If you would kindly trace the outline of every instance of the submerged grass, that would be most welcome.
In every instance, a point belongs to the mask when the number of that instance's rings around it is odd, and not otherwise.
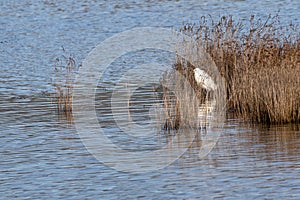
[[[227,109],[234,112],[236,116],[255,123],[269,124],[300,123],[300,33],[298,27],[292,24],[283,26],[280,22],[278,15],[270,16],[265,20],[257,19],[253,16],[246,22],[235,22],[232,16],[223,16],[217,22],[213,21],[211,17],[202,17],[199,24],[188,24],[183,27],[181,31],[199,41],[215,62],[221,75],[225,79]],[[179,59],[178,58],[175,67],[179,72],[185,71],[187,77],[192,76],[188,74],[196,67]],[[192,85],[197,89],[197,85],[191,81]]]

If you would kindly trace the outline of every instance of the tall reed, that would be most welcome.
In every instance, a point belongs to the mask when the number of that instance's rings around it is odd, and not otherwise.
[[[164,110],[164,118],[165,120],[164,125],[164,129],[169,131],[174,129],[178,130],[180,128],[184,128],[188,129],[190,128],[197,127],[197,118],[198,110],[197,106],[198,104],[198,100],[194,90],[191,86],[190,82],[186,81],[186,78],[177,72],[173,70],[164,73],[163,78],[162,76],[161,82],[163,86],[162,89],[162,99]]]
[[[232,16],[223,16],[218,21],[214,21],[210,16],[206,17],[202,17],[198,24],[187,24],[180,30],[184,33],[202,42],[203,46],[213,59],[226,83],[227,101],[227,109],[235,112],[236,116],[255,123],[276,124],[285,123],[300,122],[300,33],[298,27],[292,24],[286,25],[281,25],[278,15],[270,16],[265,20],[251,16],[248,22],[234,21]]]
[[[186,56],[195,62],[195,66],[184,58],[179,56],[176,57],[176,61],[171,70],[167,72],[162,76],[161,83],[164,86],[162,91],[163,95],[163,101],[165,121],[164,128],[166,130],[191,129],[206,128],[210,118],[218,112],[220,116],[214,119],[211,124],[218,122],[222,117],[222,111],[224,107],[223,102],[223,98],[218,98],[221,96],[225,96],[225,94],[222,95],[221,88],[216,91],[209,91],[204,89],[201,84],[196,82],[194,71],[195,67],[211,66],[211,60],[204,56],[202,51],[198,43],[183,41],[186,43],[177,47],[187,52]],[[218,77],[214,77],[214,68],[205,70],[209,73],[208,74],[215,78],[219,82]],[[216,103],[216,99],[219,99],[212,110],[211,108],[212,102]]]

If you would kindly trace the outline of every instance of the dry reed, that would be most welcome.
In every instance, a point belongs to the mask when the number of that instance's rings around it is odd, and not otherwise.
[[[187,24],[180,30],[184,33],[192,37],[197,41],[201,41],[202,46],[211,57],[225,81],[227,110],[233,111],[237,117],[256,123],[268,124],[299,123],[300,119],[300,35],[298,27],[292,24],[288,25],[281,25],[279,17],[270,15],[266,20],[257,19],[252,15],[248,22],[234,21],[232,16],[223,16],[218,21],[214,21],[211,16],[205,17],[201,17],[198,24]],[[213,95],[204,89],[196,83],[193,71],[195,67],[190,63],[182,58],[177,57],[174,69],[186,78],[190,86],[184,85],[182,80],[171,79],[172,73],[167,72],[162,79],[165,85],[173,84],[173,90],[168,90],[165,86],[163,89],[163,100],[165,120],[164,127],[166,130],[177,129],[180,127],[194,127],[197,120],[198,108],[194,107],[199,103],[204,103],[208,100],[213,99]],[[61,113],[71,114],[72,110],[72,100],[73,84],[75,73],[78,69],[74,57],[64,57],[57,60],[57,64],[55,68],[56,76],[55,84],[57,109]],[[194,98],[193,92],[196,93],[197,99]],[[191,86],[193,91],[186,90]],[[185,91],[185,93],[180,93],[180,91]]]
[[[236,116],[255,123],[271,124],[292,123],[300,123],[300,34],[297,27],[293,24],[284,26],[280,23],[279,17],[277,16],[270,16],[264,21],[251,16],[248,22],[234,21],[232,16],[223,16],[217,22],[213,21],[211,17],[201,17],[199,24],[187,24],[180,30],[184,33],[194,38],[202,43],[204,48],[213,59],[226,83],[227,103],[227,109],[235,112]],[[185,64],[187,75],[195,67],[190,64]],[[176,69],[182,72],[182,60],[177,60]],[[194,82],[190,82],[196,89],[197,87]]]
[[[60,115],[63,114],[68,118],[71,118],[72,114],[73,92],[73,86],[76,73],[80,65],[76,65],[76,61],[74,57],[75,56],[64,56],[64,55],[60,57],[62,58],[58,58],[56,59],[55,70],[55,79],[54,86],[56,90],[54,101],[57,107],[57,110]]]
[[[178,73],[172,70],[164,73],[164,74],[161,80],[162,86],[163,84],[162,90],[163,96],[162,94],[162,99],[164,110],[164,116],[165,120],[164,125],[164,129],[169,131],[172,130],[177,130],[180,128],[192,128],[197,126],[197,118],[198,110],[197,106],[198,104],[198,100],[194,90],[186,79]]]

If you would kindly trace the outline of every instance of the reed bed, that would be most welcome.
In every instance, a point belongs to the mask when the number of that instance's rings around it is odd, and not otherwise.
[[[257,19],[252,15],[248,21],[234,21],[232,16],[223,16],[217,21],[212,20],[212,17],[202,17],[198,24],[187,24],[180,30],[184,33],[192,37],[197,41],[200,41],[206,51],[212,58],[225,81],[226,93],[226,106],[228,111],[233,111],[236,117],[244,119],[253,123],[271,124],[300,123],[300,35],[298,27],[292,24],[288,25],[281,25],[278,15],[272,16],[270,15],[266,20]],[[192,81],[194,75],[190,75],[195,66],[185,62],[178,58],[174,68],[186,75],[195,89],[199,90],[198,86]],[[200,96],[206,94],[202,91]]]
[[[64,115],[68,118],[72,118],[72,114],[73,92],[73,86],[75,78],[76,73],[79,67],[76,63],[74,56],[66,56],[64,55],[60,57],[62,58],[58,58],[56,59],[55,70],[55,77],[54,86],[56,91],[54,97],[54,103],[56,104],[59,115]]]

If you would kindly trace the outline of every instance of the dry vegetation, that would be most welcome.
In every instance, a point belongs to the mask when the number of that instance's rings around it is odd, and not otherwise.
[[[204,49],[212,58],[225,82],[226,94],[226,111],[233,111],[237,118],[241,118],[254,123],[269,124],[300,123],[300,33],[296,25],[281,25],[278,16],[269,16],[266,20],[257,19],[252,15],[248,21],[234,21],[231,16],[225,16],[214,22],[211,17],[202,17],[198,24],[187,24],[180,31],[192,37],[197,41],[200,41]],[[199,102],[204,104],[208,100],[217,97],[201,88],[195,81],[193,70],[196,67],[182,58],[177,58],[173,69],[185,77],[189,84],[184,83],[184,81],[173,77],[175,72],[166,72],[162,78],[163,84],[172,85],[173,91],[163,87],[163,101],[165,121],[164,126],[165,130],[177,129],[181,127],[194,127],[197,120]],[[56,101],[58,112],[71,116],[72,108],[72,92],[75,73],[78,69],[74,57],[64,57],[58,60],[55,68],[56,76],[55,84],[56,92]],[[194,91],[189,90],[190,85]]]
[[[197,122],[198,116],[198,100],[197,95],[190,82],[186,81],[185,77],[174,71],[168,71],[162,76],[161,82],[164,87],[162,87],[162,99],[164,110],[164,114],[163,112],[165,118],[164,127],[165,130],[172,130],[176,129],[177,130],[181,127],[189,128],[193,128],[198,126]]]
[[[224,109],[224,105],[221,104],[225,101],[220,96],[224,97],[226,95],[219,92],[221,91],[210,91],[203,89],[200,82],[200,84],[196,82],[194,72],[195,66],[178,55],[172,70],[166,72],[161,79],[161,83],[164,87],[162,93],[163,98],[164,116],[166,120],[164,124],[164,130],[177,130],[181,128],[187,129],[191,128],[193,129],[206,128],[207,123],[213,114],[215,116],[214,124],[223,117],[221,113]],[[211,62],[210,60],[203,59],[203,55],[198,50],[194,51],[196,49],[194,45],[198,46],[197,42],[193,44],[183,45],[183,48],[188,48],[188,53],[192,54],[193,60],[197,60],[202,59],[200,65],[198,61],[195,63],[197,67],[202,67],[199,65],[209,66]],[[216,102],[216,98],[220,100],[213,110],[211,110],[211,103]],[[205,70],[213,77],[213,72],[209,70]],[[220,115],[216,117],[214,113],[219,113]]]
[[[181,31],[201,42],[216,64],[222,76],[225,80],[227,97],[227,109],[235,112],[236,116],[255,123],[271,124],[292,123],[300,123],[300,34],[298,28],[294,25],[281,26],[278,16],[270,17],[264,21],[260,19],[256,19],[253,15],[248,22],[235,22],[231,16],[225,17],[221,17],[219,21],[214,22],[211,17],[202,17],[199,24],[188,24],[183,27]],[[184,73],[188,74],[194,66],[181,60],[177,60],[176,69],[180,71],[184,68]]]
[[[62,114],[66,116],[67,118],[71,118],[72,114],[73,92],[73,86],[75,77],[75,73],[77,72],[79,66],[76,63],[74,56],[68,56],[68,57],[63,55],[61,58],[57,58],[56,60],[55,69],[55,79],[54,84],[56,91],[54,99],[54,101],[57,107],[57,110],[60,115]]]

